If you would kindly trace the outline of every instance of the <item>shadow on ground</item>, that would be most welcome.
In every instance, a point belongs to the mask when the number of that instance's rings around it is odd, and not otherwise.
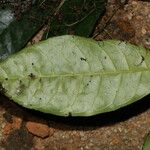
[[[14,116],[20,117],[23,121],[24,122],[28,121],[41,122],[41,120],[45,120],[47,125],[48,124],[52,127],[57,129],[66,130],[82,130],[82,126],[84,126],[84,129],[90,129],[90,127],[98,127],[107,126],[118,123],[119,122],[124,121],[132,117],[144,112],[150,108],[150,95],[147,96],[139,101],[134,103],[130,105],[112,112],[101,114],[95,116],[87,117],[63,117],[47,114],[42,113],[37,111],[31,110],[24,108],[17,104],[11,101],[4,96],[2,95],[0,95],[0,107],[4,108],[6,111],[6,113],[4,117],[6,120],[11,121],[11,117]]]

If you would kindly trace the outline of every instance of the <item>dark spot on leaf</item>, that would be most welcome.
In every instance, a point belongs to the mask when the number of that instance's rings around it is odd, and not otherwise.
[[[73,55],[75,55],[77,54],[73,51],[72,50]]]
[[[70,113],[69,111],[68,116],[71,117],[72,115],[71,111]]]
[[[25,89],[25,85],[23,84],[21,80],[19,81],[19,85],[17,89],[16,90],[16,94],[18,95],[22,94]]]
[[[6,82],[8,79],[9,78],[5,78]]]
[[[94,75],[89,76],[92,78],[93,76]]]
[[[31,72],[28,76],[32,79],[35,79],[37,77],[32,73]]]
[[[25,87],[25,85],[21,83],[20,85],[20,89],[23,90]]]
[[[142,65],[143,61],[144,63],[145,58],[142,54],[141,56],[141,60],[139,64],[137,64],[137,66]]]
[[[88,81],[91,82],[91,81],[92,80]]]
[[[105,59],[107,59],[106,55],[104,58]]]
[[[142,57],[141,62],[142,64],[145,59],[144,56],[141,55],[141,59]]]
[[[42,100],[42,98],[38,98],[41,100]]]
[[[32,67],[34,64],[35,63],[32,63]]]
[[[89,83],[87,83],[87,86],[89,86]]]
[[[82,57],[79,59],[82,61],[87,61],[87,59]]]

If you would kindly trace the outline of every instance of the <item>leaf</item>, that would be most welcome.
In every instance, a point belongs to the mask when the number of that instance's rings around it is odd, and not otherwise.
[[[101,113],[112,111],[132,103],[142,98],[150,93],[150,52],[144,48],[135,46],[124,42],[111,40],[98,42],[91,39],[75,36],[65,35],[67,36],[54,37],[27,48],[10,57],[6,60],[0,63],[0,73],[1,91],[11,99],[23,106],[27,108],[38,110],[44,112],[62,116],[72,115],[73,116],[89,116]]]
[[[6,6],[5,8],[0,8],[0,59],[4,59],[9,55],[12,53],[13,53],[22,49],[33,36],[42,26],[47,18],[51,13],[52,10],[55,5],[54,2],[48,1],[46,0],[45,2],[48,6],[46,7],[48,8],[43,8],[42,5],[39,4],[42,2],[37,2],[40,0],[34,0],[33,3],[33,4],[37,4],[31,7],[31,9],[27,9],[27,10],[21,13],[17,14],[20,18],[18,19],[10,6]],[[52,5],[48,5],[49,3]]]
[[[149,133],[145,140],[143,147],[143,150],[150,150],[150,135]]]
[[[48,33],[46,33],[44,39],[46,39],[55,35],[55,36],[68,34],[72,34],[81,36],[88,37],[90,36],[95,26],[95,25],[99,18],[105,10],[105,7],[107,0],[79,0],[81,1],[73,0],[63,0],[63,2],[56,15],[52,17],[50,25],[50,29]]]

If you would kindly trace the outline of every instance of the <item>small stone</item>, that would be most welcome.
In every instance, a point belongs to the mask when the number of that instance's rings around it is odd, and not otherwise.
[[[132,12],[131,14],[130,12],[127,16],[129,20],[131,20],[133,16]]]
[[[111,142],[112,145],[118,144],[122,141],[117,137],[114,137],[114,138]]]
[[[134,2],[133,0],[132,5],[137,5],[139,3],[135,1]]]
[[[3,129],[3,133],[4,135],[8,135],[12,130],[12,128],[13,128],[11,123],[7,123],[4,127]]]
[[[30,122],[27,122],[26,127],[30,133],[31,133],[36,136],[43,138],[45,138],[49,136],[49,131],[50,131],[48,126],[44,124],[35,122],[28,121]]]
[[[144,28],[142,28],[142,34],[146,34],[146,29]]]
[[[17,117],[13,117],[12,122],[13,123],[6,123],[3,129],[3,134],[5,135],[9,135],[13,130],[20,129],[22,123],[22,119]]]
[[[18,117],[14,117],[13,120],[13,125],[12,123],[13,128],[17,129],[21,129],[20,128],[22,124],[22,119]]]

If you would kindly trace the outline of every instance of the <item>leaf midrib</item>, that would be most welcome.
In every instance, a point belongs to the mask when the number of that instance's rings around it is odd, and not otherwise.
[[[81,77],[86,76],[111,76],[119,74],[135,73],[142,72],[148,72],[146,71],[150,72],[150,68],[139,68],[141,69],[136,69],[124,70],[120,70],[106,71],[96,72],[82,73],[84,72],[78,73],[74,73],[58,74],[54,74],[56,73],[52,74],[39,76],[35,74],[35,78],[34,76],[33,79],[49,78],[62,77],[70,77],[83,76]],[[10,78],[8,77],[9,80],[28,79],[30,78],[30,79],[33,77],[28,76],[30,75],[26,75],[22,77],[20,76],[21,77],[17,77],[19,76]],[[0,80],[5,80],[7,77],[3,78],[0,78]]]

